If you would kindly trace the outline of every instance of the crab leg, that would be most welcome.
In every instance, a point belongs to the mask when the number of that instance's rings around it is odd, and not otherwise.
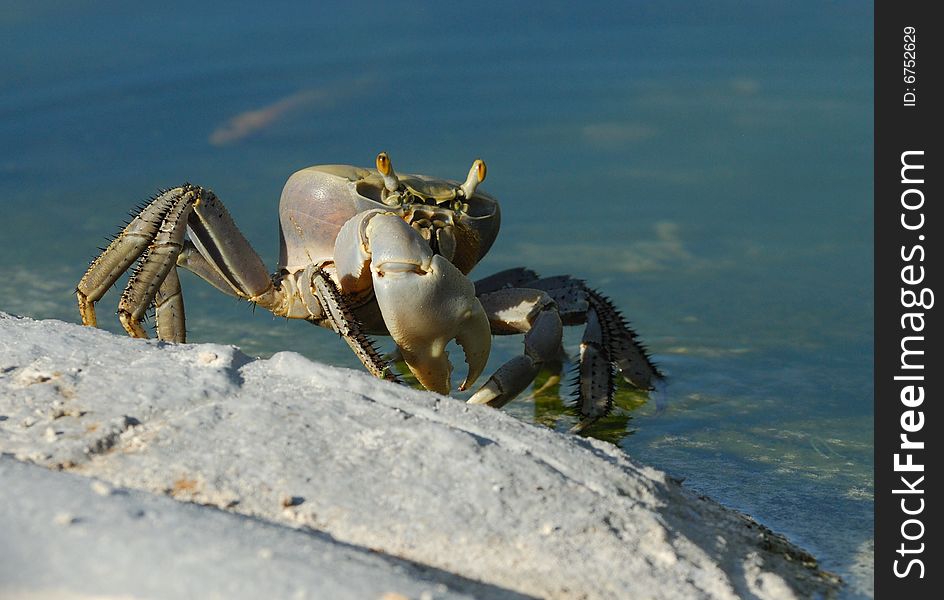
[[[538,280],[539,276],[533,271],[526,268],[518,267],[499,272],[476,281],[474,283],[477,296],[497,291],[501,289],[527,287],[527,283]]]
[[[155,297],[155,316],[158,335],[159,339],[179,343],[185,343],[186,339],[185,316],[182,293],[176,268],[171,268],[161,285]]]
[[[166,216],[179,197],[179,190],[169,190],[156,197],[141,211],[91,264],[77,286],[76,292],[81,316],[84,325],[95,326],[97,321],[94,305],[129,267],[146,251],[157,233]]]
[[[564,325],[590,324],[591,312],[595,315],[603,332],[607,346],[607,353],[612,363],[621,373],[626,382],[641,390],[652,390],[656,381],[663,379],[663,375],[652,362],[645,348],[638,340],[636,334],[610,300],[580,280],[565,275],[540,279],[528,283],[527,287],[545,290],[558,303]]]
[[[589,424],[607,414],[612,409],[614,392],[614,369],[609,351],[610,347],[608,331],[602,326],[595,310],[591,308],[586,314],[586,326],[580,346],[577,387],[577,406],[582,417],[582,424]]]
[[[149,337],[140,322],[147,309],[156,302],[159,338],[182,342],[186,336],[182,296],[176,272],[177,265],[190,269],[220,289],[270,308],[279,305],[284,299],[274,287],[262,261],[239,231],[226,209],[213,193],[198,186],[186,184],[162,193],[144,208],[91,265],[75,290],[84,324],[94,326],[97,322],[94,305],[133,262],[139,261],[119,301],[118,314],[123,326],[132,337]],[[188,230],[192,241],[184,240]]]
[[[515,398],[532,382],[543,364],[557,358],[561,349],[562,322],[555,303],[547,293],[533,289],[514,288],[500,290],[479,296],[494,333],[524,333],[524,353],[513,358],[501,366],[477,392],[467,402],[474,404],[486,404],[498,408]]]
[[[663,379],[663,375],[651,361],[645,348],[638,340],[635,333],[609,299],[592,289],[586,288],[589,305],[599,318],[601,325],[607,332],[608,346],[612,363],[621,373],[626,382],[641,390],[654,390],[656,382]]]
[[[218,269],[203,256],[191,240],[185,240],[183,249],[177,258],[176,265],[193,273],[223,293],[239,298],[244,297],[239,290],[233,287],[223,276]]]
[[[201,189],[203,193],[187,223],[191,240],[199,253],[224,281],[228,283],[238,296],[270,309],[275,307],[283,300],[273,285],[271,277],[264,263],[240,231],[225,207],[211,191]]]
[[[586,325],[581,343],[576,386],[577,404],[583,418],[580,426],[585,426],[611,411],[613,402],[615,370],[619,370],[626,382],[639,389],[650,391],[663,376],[649,358],[644,347],[636,340],[636,335],[610,300],[589,287],[582,281],[566,275],[540,279],[529,269],[515,268],[500,272],[476,282],[476,287],[486,305],[492,304],[486,299],[498,290],[507,293],[514,291],[511,287],[516,286],[545,291],[555,303],[563,325]],[[495,333],[504,333],[498,326]]]
[[[332,280],[323,269],[317,268],[311,276],[312,285],[325,309],[325,314],[335,330],[341,335],[367,370],[376,377],[397,383],[401,383],[398,377],[390,369],[388,364],[376,349],[370,340],[361,330],[360,324],[347,307],[341,294]]]
[[[141,326],[140,322],[146,311],[152,304],[159,289],[170,271],[174,269],[177,257],[182,249],[187,220],[199,193],[199,188],[185,186],[171,192],[179,191],[174,202],[166,213],[156,234],[145,252],[122,294],[118,307],[119,319],[126,330],[132,337],[147,338],[148,334]]]

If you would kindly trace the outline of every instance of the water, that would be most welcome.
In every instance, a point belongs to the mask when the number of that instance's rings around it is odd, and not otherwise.
[[[870,3],[660,3],[619,5],[553,2],[530,5],[481,2],[454,8],[413,3],[228,3],[216,9],[180,2],[132,8],[116,2],[33,2],[7,2],[0,13],[4,60],[0,74],[0,310],[38,317],[78,321],[72,290],[95,250],[135,204],[161,188],[191,180],[213,188],[270,266],[277,259],[276,204],[285,177],[298,168],[317,163],[371,164],[376,152],[387,149],[399,169],[462,179],[476,156],[490,165],[486,189],[503,201],[503,232],[476,276],[525,263],[543,274],[569,273],[584,277],[622,307],[671,379],[658,403],[622,390],[619,411],[594,433],[787,535],[849,581],[846,596],[869,595],[873,514],[872,449],[872,9]],[[358,367],[346,347],[328,332],[251,310],[184,274],[190,340],[232,343],[262,357],[287,348],[330,363]],[[570,393],[551,388],[507,407],[514,414],[562,429],[574,421],[565,405]],[[497,340],[491,367],[521,350],[518,339]],[[103,326],[118,332],[113,291],[98,309]],[[579,334],[566,338],[572,352]]]

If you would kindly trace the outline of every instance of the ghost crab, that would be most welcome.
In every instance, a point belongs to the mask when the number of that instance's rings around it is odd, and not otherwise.
[[[499,203],[478,188],[487,175],[484,161],[475,160],[464,182],[396,173],[387,153],[378,154],[374,169],[340,165],[311,166],[289,177],[280,200],[280,257],[277,271],[271,275],[216,196],[209,190],[189,183],[163,192],[147,203],[92,263],[75,290],[84,325],[96,326],[95,302],[137,261],[117,307],[120,321],[131,337],[149,337],[140,322],[148,309],[154,306],[158,338],[183,343],[186,337],[184,307],[177,267],[187,269],[225,293],[246,300],[283,317],[302,319],[338,331],[372,375],[397,382],[398,378],[367,336],[390,334],[408,368],[425,388],[448,395],[452,369],[445,347],[454,338],[464,351],[469,370],[459,389],[471,387],[486,366],[492,335],[524,333],[524,352],[503,364],[468,401],[500,408],[529,386],[542,366],[560,357],[562,326],[585,324],[577,371],[576,400],[585,425],[611,409],[617,369],[635,388],[650,389],[661,376],[612,302],[571,276],[541,278],[526,268],[509,269],[472,283],[466,276],[485,255],[497,236],[500,220]]]

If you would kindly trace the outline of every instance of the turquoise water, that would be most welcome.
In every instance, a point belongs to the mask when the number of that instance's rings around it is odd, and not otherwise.
[[[872,528],[872,20],[870,3],[587,3],[495,4],[479,2],[454,8],[413,3],[267,3],[231,2],[218,10],[170,1],[159,8],[90,2],[8,2],[0,12],[4,59],[0,78],[0,310],[77,322],[72,289],[105,236],[114,233],[129,209],[158,189],[191,180],[214,189],[269,265],[278,258],[276,205],[284,179],[295,169],[318,163],[370,164],[378,151],[388,150],[399,169],[462,179],[474,157],[489,163],[487,190],[502,201],[503,233],[475,275],[524,264],[544,274],[570,273],[585,278],[621,306],[670,378],[664,395],[649,399],[621,391],[621,410],[594,433],[793,539],[851,582],[846,596],[869,595]],[[190,340],[233,343],[258,356],[289,349],[332,364],[358,366],[334,334],[251,310],[184,274]],[[563,429],[574,421],[552,386],[507,407],[517,415]],[[118,332],[114,291],[99,306],[101,325]],[[518,339],[497,339],[491,368],[520,350]],[[573,353],[580,333],[570,333],[567,348]]]

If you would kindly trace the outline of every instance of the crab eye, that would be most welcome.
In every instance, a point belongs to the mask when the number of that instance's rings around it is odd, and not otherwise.
[[[484,180],[486,173],[486,167],[484,162],[480,159],[476,159],[473,163],[466,180],[460,187],[462,194],[465,198],[471,198],[474,193],[477,186]]]
[[[479,181],[480,182],[484,181],[486,177],[486,173],[487,171],[485,162],[480,159],[475,160],[475,165]]]
[[[399,181],[393,169],[391,160],[386,152],[380,152],[376,159],[376,166],[383,178],[385,187],[388,192],[395,192],[399,187]]]
[[[380,152],[376,158],[376,166],[378,171],[383,175],[389,175],[391,168],[389,156],[386,152]]]

